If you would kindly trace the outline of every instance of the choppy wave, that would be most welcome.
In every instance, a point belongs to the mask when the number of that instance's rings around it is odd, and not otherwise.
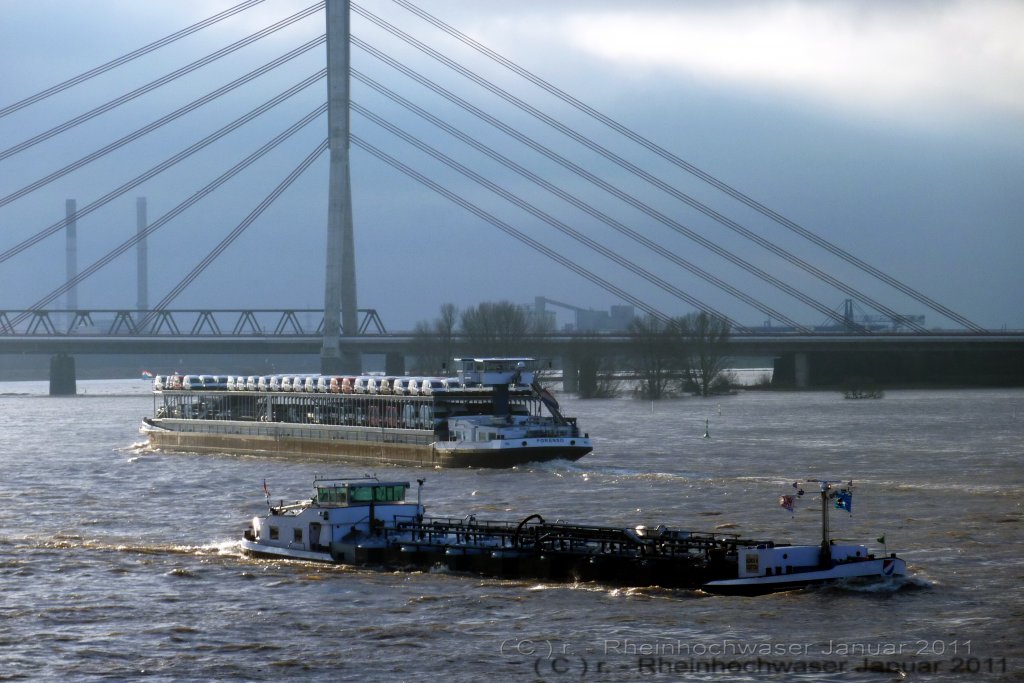
[[[163,555],[170,556],[183,555],[201,557],[243,557],[239,540],[227,540],[198,545],[130,542],[119,542],[106,539],[90,539],[80,534],[64,532],[48,537],[24,536],[4,539],[4,543],[11,545],[13,552],[39,550],[86,551],[146,555]]]
[[[621,479],[643,481],[656,481],[689,483],[694,479],[690,476],[678,473],[653,471],[636,468],[628,468],[619,466],[590,464],[584,461],[574,461],[555,460],[541,463],[534,463],[518,468],[531,472],[547,472],[557,476],[570,475],[584,477]]]
[[[540,642],[579,655],[593,666],[607,641],[709,643],[723,638],[779,644],[820,642],[823,627],[839,638],[878,641],[971,641],[978,657],[1004,657],[1014,673],[1024,670],[1024,645],[1011,636],[1024,627],[1021,553],[1024,487],[1018,458],[1023,410],[1024,391],[919,393],[851,406],[836,396],[796,392],[730,397],[708,440],[700,440],[706,414],[716,406],[700,400],[665,401],[654,410],[633,401],[583,402],[565,399],[566,413],[578,415],[599,446],[585,458],[508,470],[430,471],[387,468],[390,476],[431,479],[424,493],[431,514],[465,515],[492,508],[515,522],[534,512],[571,522],[694,528],[695,523],[737,525],[744,536],[815,542],[818,516],[810,505],[792,515],[779,512],[776,499],[793,481],[816,475],[855,479],[854,515],[835,515],[833,534],[854,542],[870,542],[887,531],[889,546],[908,562],[913,576],[893,582],[859,581],[759,598],[705,597],[700,592],[477,577],[440,568],[414,573],[245,557],[235,539],[240,524],[264,508],[259,481],[297,494],[307,490],[312,473],[329,467],[355,475],[365,470],[311,457],[194,455],[152,456],[136,436],[137,417],[151,409],[150,397],[111,396],[83,402],[5,396],[5,448],[0,450],[0,492],[10,504],[0,521],[0,591],[3,595],[5,677],[45,680],[96,676],[114,679],[207,680],[350,679],[371,663],[377,676],[405,680],[535,680],[534,658],[524,654]],[[369,624],[395,639],[355,633]],[[879,631],[879,624],[899,623],[898,635]],[[522,649],[501,646],[528,641]],[[131,444],[112,453],[111,444]]]
[[[933,589],[933,584],[922,577],[914,575],[909,575],[902,577],[865,577],[845,579],[834,583],[818,587],[814,589],[826,592],[891,594]]]

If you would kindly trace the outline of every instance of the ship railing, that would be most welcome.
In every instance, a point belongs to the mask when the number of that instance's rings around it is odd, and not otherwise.
[[[736,546],[748,544],[736,535],[661,529],[639,532],[634,529],[604,526],[538,522],[530,524],[500,521],[479,521],[461,518],[400,518],[396,516],[394,531],[406,539],[421,545],[493,548],[498,547],[537,552],[552,551],[578,554],[646,556],[659,557],[704,556],[713,551],[726,552],[735,551]]]
[[[656,529],[619,528],[590,525],[556,523],[543,525],[546,538],[558,543],[624,544],[630,548],[641,549],[644,554],[665,555],[673,556],[692,553],[702,553],[715,549],[723,548],[733,543],[738,539],[738,535],[665,529],[663,526]]]
[[[270,511],[273,516],[294,516],[308,508],[310,504],[310,499],[305,499],[285,504],[282,499],[277,506],[270,506]]]
[[[396,515],[396,528],[402,531],[412,532],[417,536],[423,538],[442,538],[449,535],[501,537],[515,532],[518,523],[501,521],[478,521],[473,518],[427,517],[421,519],[416,517],[410,517],[402,518]]]

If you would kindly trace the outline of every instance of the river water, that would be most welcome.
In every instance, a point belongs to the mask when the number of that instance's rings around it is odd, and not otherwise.
[[[78,397],[49,398],[44,383],[0,382],[0,679],[289,680],[612,681],[627,680],[900,680],[902,670],[909,680],[1021,680],[1024,668],[1024,390],[889,391],[882,400],[845,400],[836,392],[746,392],[718,399],[561,401],[596,441],[595,452],[576,463],[553,463],[505,471],[435,471],[383,468],[377,474],[410,481],[425,476],[428,514],[516,520],[537,512],[549,520],[718,530],[784,542],[817,543],[820,511],[807,499],[791,516],[776,503],[796,479],[833,478],[855,481],[852,514],[833,514],[833,536],[878,548],[877,537],[907,560],[914,578],[896,583],[821,588],[754,598],[705,596],[694,592],[484,579],[445,572],[397,573],[245,558],[236,546],[249,517],[264,511],[263,479],[276,499],[308,497],[313,473],[362,474],[365,470],[317,460],[151,453],[139,447],[139,419],[153,410],[147,384],[139,380],[80,381]]]

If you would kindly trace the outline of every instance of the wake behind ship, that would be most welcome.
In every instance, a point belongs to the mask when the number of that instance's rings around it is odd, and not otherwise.
[[[310,375],[224,378],[210,375],[157,377],[154,382],[154,417],[144,418],[141,430],[152,448],[176,451],[315,456],[329,456],[357,464],[439,467],[505,467],[556,459],[576,460],[593,450],[588,433],[581,433],[574,418],[563,416],[553,396],[539,385],[529,367],[535,360],[530,358],[457,358],[458,378],[356,377]]]

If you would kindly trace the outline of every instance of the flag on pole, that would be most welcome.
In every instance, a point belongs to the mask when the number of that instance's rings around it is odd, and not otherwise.
[[[852,513],[852,492],[848,490],[844,489],[838,492],[835,497],[835,508],[847,511]]]
[[[782,495],[779,499],[779,506],[792,513],[794,512],[795,502],[795,497],[792,495]]]

